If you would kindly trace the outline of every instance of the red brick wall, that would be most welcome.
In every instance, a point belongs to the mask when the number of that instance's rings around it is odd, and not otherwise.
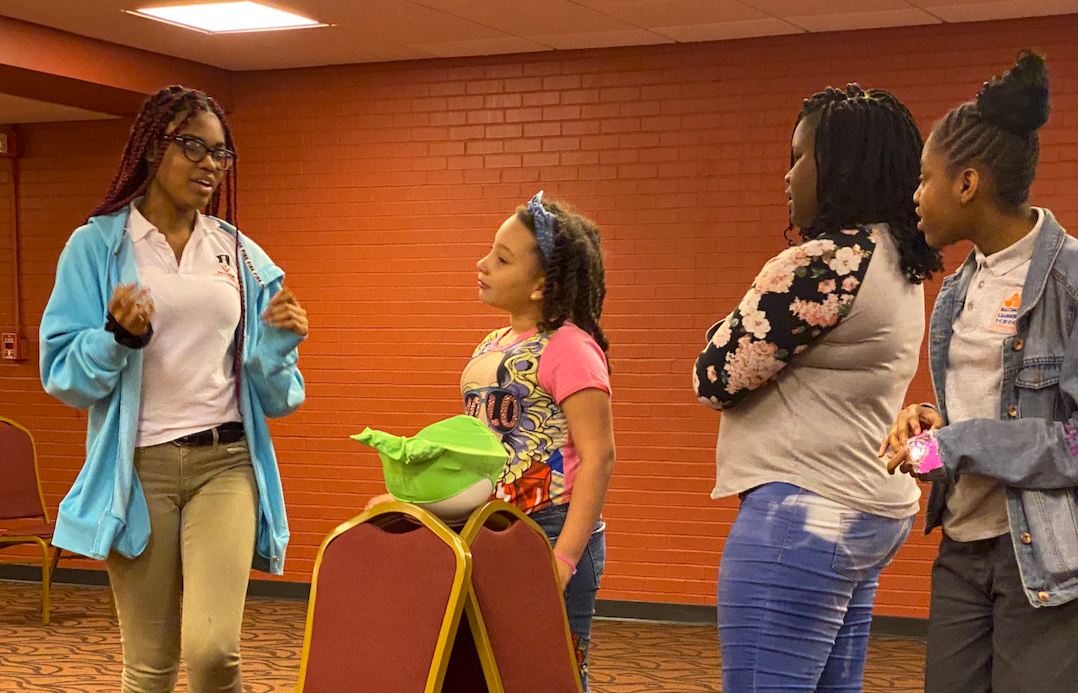
[[[503,218],[538,189],[571,201],[603,228],[609,293],[604,323],[610,337],[619,461],[607,508],[609,553],[602,598],[711,604],[722,539],[737,512],[734,501],[709,501],[718,416],[694,401],[688,373],[707,326],[733,308],[763,262],[783,247],[784,185],[792,123],[804,96],[851,80],[891,90],[909,106],[924,129],[1029,45],[1048,51],[1054,112],[1042,135],[1043,156],[1033,202],[1052,208],[1063,225],[1078,230],[1078,16],[696,44],[255,73],[238,76],[232,122],[240,150],[240,224],[282,265],[311,316],[312,334],[301,351],[309,401],[296,415],[273,424],[293,530],[286,580],[307,581],[320,538],[382,488],[377,457],[346,437],[368,425],[404,433],[460,410],[458,375],[476,341],[505,320],[476,300],[473,269]],[[126,123],[111,122],[27,126],[21,186],[24,307],[29,334],[35,334],[62,242],[107,185],[124,143]],[[23,366],[1,365],[0,413],[16,416],[38,433],[47,498],[53,509],[79,470],[84,416],[49,399],[40,389],[35,358]],[[915,533],[881,581],[879,614],[927,616],[929,568],[936,540]],[[910,391],[910,400],[932,399],[930,383],[922,371]],[[952,270],[964,255],[961,249],[946,254]],[[0,219],[0,250],[10,233]]]
[[[19,132],[22,155],[18,161],[20,270],[23,328],[29,359],[17,364],[0,360],[0,415],[14,419],[31,429],[36,437],[41,477],[51,517],[55,517],[56,507],[73,482],[84,457],[86,415],[46,395],[40,384],[37,355],[40,318],[51,291],[57,259],[69,234],[99,202],[119,162],[129,124],[118,120],[22,126]],[[0,253],[0,325],[0,331],[11,331],[14,310],[10,275],[11,239],[9,200],[12,191],[4,162],[0,161]],[[103,567],[86,561],[85,566]]]
[[[10,167],[10,160],[0,159],[0,295],[6,300],[0,300],[0,330],[10,331],[9,326],[14,325],[15,302],[10,298],[14,293],[15,270],[13,258],[12,207],[11,195],[13,184]]]

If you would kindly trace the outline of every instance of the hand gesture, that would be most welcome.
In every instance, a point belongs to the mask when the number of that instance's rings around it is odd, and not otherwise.
[[[263,320],[270,326],[290,330],[300,337],[305,337],[308,333],[308,325],[307,312],[302,308],[291,290],[286,287],[277,292],[272,298],[269,306],[262,316]]]
[[[155,306],[150,296],[150,291],[148,287],[139,288],[135,283],[130,284],[120,284],[115,287],[112,297],[108,303],[108,311],[119,324],[133,336],[143,336],[149,328],[155,312]]]

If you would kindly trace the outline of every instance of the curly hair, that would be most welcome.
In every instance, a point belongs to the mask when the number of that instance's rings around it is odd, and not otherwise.
[[[1050,99],[1046,64],[1042,56],[1030,50],[1020,52],[1014,66],[1001,77],[996,77],[985,83],[975,100],[956,107],[934,125],[932,132],[933,148],[943,153],[949,161],[952,175],[959,167],[980,166],[987,170],[994,183],[994,194],[1001,208],[1014,212],[1027,202],[1039,159],[1039,130],[1048,120]]]
[[[927,245],[923,233],[917,229],[918,218],[913,196],[918,186],[923,139],[910,112],[895,96],[881,89],[863,90],[854,82],[842,90],[829,88],[806,99],[797,124],[808,118],[816,119],[815,142],[818,212],[811,225],[799,231],[806,241],[821,234],[873,223],[887,223],[898,248],[901,267],[908,281],[917,284],[943,268],[941,255]]]
[[[225,146],[235,152],[233,138],[223,110],[217,102],[203,92],[175,85],[160,90],[144,101],[132,125],[120,166],[102,202],[89,216],[98,216],[118,211],[143,194],[155,176],[167,144],[165,137],[169,124],[180,118],[172,132],[178,135],[199,112],[211,112],[220,120],[225,136]],[[223,184],[214,193],[206,211],[218,216],[223,200],[225,203],[225,220],[235,225],[237,204],[236,169],[235,163],[226,173]]]
[[[543,207],[554,216],[554,247],[548,258],[538,253],[545,280],[543,311],[538,327],[545,332],[555,331],[568,321],[588,333],[606,354],[609,343],[599,323],[606,294],[606,289],[599,230],[591,220],[575,212],[565,203],[543,200]],[[534,218],[525,205],[516,209],[516,217],[530,232],[535,233]]]

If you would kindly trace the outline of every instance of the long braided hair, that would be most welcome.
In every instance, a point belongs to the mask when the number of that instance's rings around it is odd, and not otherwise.
[[[609,343],[599,323],[606,294],[606,289],[599,230],[591,220],[575,212],[565,203],[543,200],[541,204],[554,218],[554,247],[548,259],[539,252],[540,266],[545,278],[543,311],[538,326],[542,332],[554,332],[568,321],[588,333],[606,354]],[[533,216],[524,205],[516,209],[517,219],[534,234],[535,229]]]
[[[113,213],[123,208],[145,192],[157,173],[166,145],[165,136],[169,125],[179,117],[172,134],[180,135],[188,123],[200,112],[211,112],[220,120],[225,136],[225,146],[235,152],[232,135],[223,110],[217,102],[203,92],[175,85],[163,89],[148,97],[143,103],[132,126],[119,169],[110,185],[103,202],[91,213],[90,217]],[[218,217],[224,202],[224,219],[235,225],[237,205],[236,164],[234,163],[213,195],[206,211]]]
[[[908,281],[917,284],[943,268],[941,255],[928,246],[922,232],[917,229],[918,218],[913,196],[918,186],[923,139],[910,112],[896,97],[881,89],[863,90],[854,82],[842,90],[829,88],[806,99],[797,123],[807,118],[817,118],[815,141],[818,212],[811,225],[799,230],[805,240],[827,233],[873,223],[887,223],[898,247],[901,267]]]
[[[1014,212],[1027,202],[1039,159],[1039,130],[1048,120],[1050,99],[1047,70],[1044,57],[1030,50],[1019,52],[1015,65],[1001,77],[996,77],[985,83],[975,100],[958,106],[936,123],[932,131],[933,147],[949,158],[952,174],[960,167],[979,166],[987,170],[994,184],[995,197],[1002,209]]]

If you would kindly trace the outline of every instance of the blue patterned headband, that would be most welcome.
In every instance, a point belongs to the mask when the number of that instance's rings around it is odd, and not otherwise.
[[[555,217],[543,207],[542,202],[543,191],[539,191],[528,203],[527,210],[532,216],[537,243],[544,258],[549,258],[554,248],[554,227]]]

